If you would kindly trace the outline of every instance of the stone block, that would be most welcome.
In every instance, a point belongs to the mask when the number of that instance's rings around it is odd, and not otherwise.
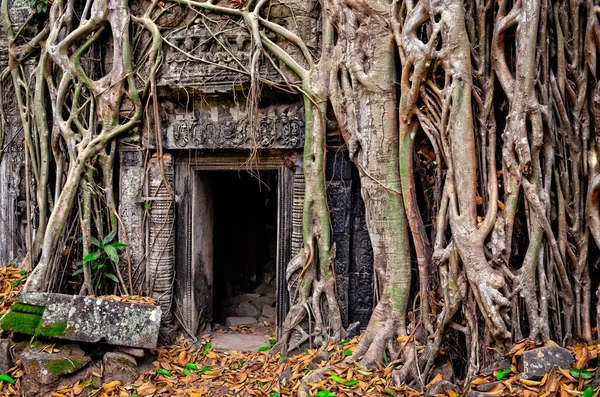
[[[251,303],[258,308],[259,307],[263,308],[262,307],[266,305],[270,306],[274,306],[276,301],[276,299],[271,297],[263,296],[259,296],[259,297],[252,300]]]
[[[124,353],[130,356],[137,358],[144,358],[145,354],[145,353],[144,349],[127,347],[122,346],[118,346],[115,350],[117,352]]]
[[[242,303],[246,303],[251,302],[251,301],[260,297],[260,294],[256,293],[251,293],[253,294],[245,294],[237,295],[231,298],[227,299],[223,302],[223,306],[236,306]]]
[[[12,368],[13,364],[12,357],[10,351],[12,345],[12,341],[9,339],[0,339],[0,373],[4,374],[8,373],[9,369]]]
[[[124,353],[116,352],[108,352],[103,357],[104,373],[104,377],[103,379],[104,383],[109,383],[118,380],[123,384],[131,383],[136,380],[138,371],[137,363],[134,357]]]
[[[235,314],[240,317],[254,317],[256,318],[260,316],[260,310],[249,302],[243,302],[238,305],[235,310]]]
[[[225,321],[225,325],[229,327],[236,327],[240,326],[256,324],[258,320],[254,317],[227,317]]]
[[[457,390],[455,385],[448,381],[443,380],[428,386],[424,397],[432,397],[438,395],[446,395],[446,391],[453,390],[456,394]]]
[[[265,305],[265,306],[262,307],[262,316],[265,317],[272,318],[276,318],[277,314],[277,309],[274,307]]]
[[[570,351],[564,348],[556,346],[545,346],[524,352],[522,358],[519,378],[524,379],[535,380],[540,379],[554,367],[556,366],[567,370],[575,360]]]
[[[140,304],[89,297],[49,293],[30,292],[22,291],[17,298],[18,303],[42,308],[41,321],[35,330],[37,334],[52,338],[91,343],[103,342],[108,344],[144,348],[156,348],[161,317],[161,310],[159,306]]]
[[[60,347],[58,353],[49,353],[45,351],[39,351],[36,347],[32,346],[27,347],[18,355],[18,359],[22,361],[25,373],[40,384],[47,385],[57,382],[61,376],[73,373],[87,365],[91,360],[77,345],[71,344]]]

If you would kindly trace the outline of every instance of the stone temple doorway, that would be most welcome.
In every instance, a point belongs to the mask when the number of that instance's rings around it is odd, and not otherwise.
[[[258,324],[266,322],[275,324],[279,333],[288,305],[285,269],[291,255],[292,237],[292,216],[294,181],[294,171],[287,166],[280,151],[260,156],[249,172],[246,166],[247,157],[209,153],[176,161],[175,178],[177,210],[175,217],[175,256],[174,315],[188,333],[201,335],[218,324],[234,326],[240,323],[225,323],[227,318],[251,317]]]
[[[232,325],[249,325],[253,318],[260,322],[276,323],[276,273],[278,225],[277,171],[263,170],[251,174],[245,171],[201,171],[212,185],[214,201],[213,234],[213,322],[226,325],[227,318]]]

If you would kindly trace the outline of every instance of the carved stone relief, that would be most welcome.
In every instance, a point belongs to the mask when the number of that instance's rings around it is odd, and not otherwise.
[[[163,149],[250,149],[254,148],[269,149],[283,148],[292,149],[302,147],[304,138],[304,114],[302,105],[298,104],[282,105],[276,105],[263,109],[259,109],[258,114],[255,119],[258,125],[251,129],[247,114],[241,103],[218,104],[213,106],[200,106],[188,111],[173,102],[163,101],[161,105],[161,127]]]
[[[223,14],[206,12],[199,14],[191,13],[181,21],[176,28],[165,31],[164,66],[157,85],[177,89],[206,94],[228,92],[245,89],[250,81],[249,64],[251,49],[251,38],[245,26],[237,21]],[[303,0],[280,0],[269,7],[269,19],[273,22],[281,25],[298,34],[315,53],[319,53],[320,23],[315,2]],[[284,72],[288,81],[297,80],[297,76],[287,72],[283,64],[274,57],[269,60],[264,59],[259,69],[261,79],[281,83],[286,82],[271,62]],[[297,53],[296,47],[272,33],[267,32],[268,37],[293,55]]]

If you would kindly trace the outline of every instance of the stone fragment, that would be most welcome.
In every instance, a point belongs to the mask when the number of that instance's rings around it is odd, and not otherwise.
[[[443,380],[430,385],[427,389],[425,395],[425,397],[432,397],[441,394],[445,395],[445,391],[452,390],[456,391],[456,386],[450,382],[445,380]]]
[[[22,291],[17,298],[17,303],[44,308],[40,323],[35,332],[46,337],[90,343],[102,342],[114,345],[145,348],[156,348],[161,317],[161,306],[156,306],[82,296]]]
[[[123,384],[131,383],[135,381],[137,377],[137,368],[138,370],[136,359],[127,354],[118,352],[108,352],[103,356],[104,373],[104,377],[103,379],[104,383],[109,383],[118,380]]]
[[[117,352],[124,353],[130,356],[137,358],[144,358],[145,354],[145,353],[144,349],[126,347],[122,346],[118,346],[115,350]]]
[[[509,369],[511,369],[511,361],[508,359],[502,359],[502,360],[494,362],[482,370],[481,369],[481,374],[485,376],[489,376],[494,374],[496,372],[500,372]]]
[[[260,296],[250,301],[252,302],[249,303],[251,303],[258,308],[260,308],[266,305],[269,306],[275,306],[275,304],[276,300],[274,298],[265,296]]]
[[[291,369],[292,368],[287,367],[279,376],[280,381],[283,386],[286,386],[289,382],[291,379],[293,375]]]
[[[556,346],[546,346],[527,351],[523,353],[519,377],[520,379],[539,380],[555,366],[566,369],[571,367],[571,365],[574,361],[574,357],[567,349]]]
[[[308,363],[308,367],[312,369],[316,369],[320,367],[321,364],[329,360],[329,353],[326,351],[322,351],[314,356]]]
[[[276,318],[277,314],[277,309],[274,307],[265,305],[265,306],[262,307],[262,316],[266,317],[275,318]]]
[[[237,306],[235,311],[237,316],[244,317],[253,317],[257,318],[260,316],[260,312],[258,308],[250,303],[251,302],[242,302]]]
[[[240,326],[256,324],[258,320],[254,317],[227,317],[225,321],[225,325],[229,327],[236,327]]]
[[[488,392],[494,387],[499,384],[503,384],[502,383],[501,381],[493,381],[495,382],[491,382],[476,386],[477,391],[484,392]]]
[[[440,374],[443,380],[449,381],[451,383],[455,382],[454,370],[451,362],[446,360],[442,363],[436,366],[432,371],[430,375],[430,379],[433,379],[436,375]]]
[[[249,303],[253,300],[259,298],[260,298],[260,294],[256,293],[251,293],[253,294],[245,294],[237,295],[231,298],[224,300],[223,305],[224,306],[236,306],[242,303]]]
[[[254,292],[254,293],[265,296],[275,299],[277,294],[276,287],[273,285],[269,285],[261,284]]]
[[[11,356],[10,349],[12,345],[12,341],[9,339],[0,339],[0,373],[4,374],[8,373],[9,369],[12,368],[13,364],[12,358]]]
[[[61,376],[73,373],[89,363],[90,359],[77,345],[69,344],[59,348],[59,352],[55,353],[50,353],[38,350],[35,346],[29,346],[18,355],[18,359],[22,361],[25,373],[30,377],[39,383],[46,385],[57,382]]]
[[[360,322],[358,321],[349,325],[346,331],[347,335],[348,338],[352,338],[360,334]]]
[[[258,323],[264,324],[265,322],[268,323],[273,324],[277,321],[276,320],[275,318],[261,316],[258,320],[260,322]]]

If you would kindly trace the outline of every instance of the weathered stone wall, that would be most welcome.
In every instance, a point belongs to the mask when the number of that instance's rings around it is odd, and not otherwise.
[[[23,258],[27,249],[25,175],[25,161],[23,130],[16,102],[11,78],[9,76],[5,81],[0,92],[2,96],[2,105],[0,111],[1,132],[3,136],[0,142],[1,159],[0,164],[0,265],[5,265],[11,263],[19,263]],[[15,29],[23,24],[30,12],[30,8],[21,1],[12,1],[9,5],[11,20]],[[0,34],[0,60],[0,70],[4,70],[8,66],[7,39],[2,30]],[[25,70],[31,70],[33,60],[25,64]],[[35,208],[32,207],[33,228],[35,226]]]

